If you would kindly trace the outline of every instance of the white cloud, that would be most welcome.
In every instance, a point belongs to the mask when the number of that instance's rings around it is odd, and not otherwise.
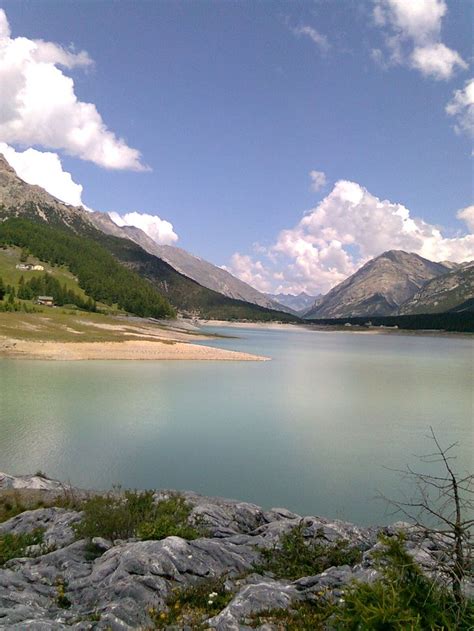
[[[114,222],[119,226],[134,226],[142,230],[158,244],[163,245],[171,245],[178,240],[178,236],[174,231],[173,226],[169,221],[161,219],[159,216],[145,213],[132,212],[121,215],[112,211],[109,215]]]
[[[474,204],[467,207],[458,211],[456,217],[465,222],[469,230],[474,234]]]
[[[318,191],[325,186],[327,181],[325,173],[321,171],[311,170],[309,174],[311,182],[311,187],[313,191]]]
[[[231,258],[229,266],[222,266],[223,269],[231,273],[260,291],[265,292],[269,292],[272,288],[272,284],[269,270],[265,267],[261,261],[252,259],[252,257],[238,253],[234,253]]]
[[[298,36],[302,35],[308,37],[313,43],[317,45],[321,52],[325,53],[330,49],[330,45],[326,36],[320,33],[315,29],[308,25],[305,25],[292,29],[293,33]]]
[[[411,215],[410,211],[403,205],[380,199],[355,182],[340,180],[334,186],[332,190],[317,206],[306,213],[295,227],[281,231],[273,245],[268,249],[266,259],[260,252],[258,264],[259,283],[271,285],[273,290],[297,293],[304,290],[310,293],[325,292],[354,272],[368,260],[390,249],[399,249],[417,253],[431,260],[449,260],[457,262],[474,258],[474,234],[450,238],[443,236],[441,229]],[[252,285],[254,259],[245,255],[235,254],[228,269]],[[472,212],[465,209],[461,216],[472,229]],[[285,280],[276,282],[283,275]]]
[[[413,67],[421,71],[424,75],[433,77],[438,80],[446,80],[451,77],[456,66],[465,69],[468,67],[467,65],[456,51],[450,49],[440,42],[423,47],[415,47],[411,56],[412,63]]]
[[[464,133],[471,137],[474,137],[474,79],[467,81],[463,89],[455,91],[452,99],[450,100],[445,109],[447,114],[456,118],[455,131],[459,134]]]
[[[31,148],[22,152],[18,151],[4,143],[0,141],[0,151],[15,170],[20,178],[28,183],[40,186],[51,194],[64,202],[76,206],[83,206],[82,197],[83,187],[72,179],[71,174],[63,170],[59,156],[55,153],[49,152],[42,152]]]
[[[86,67],[93,63],[86,51],[77,52],[65,49],[54,43],[28,39],[23,37],[12,38],[5,11],[0,8],[0,123],[0,138],[4,142],[26,146],[37,145],[50,149],[61,149],[72,155],[110,169],[144,170],[139,151],[129,147],[123,139],[117,137],[106,126],[94,104],[79,101],[75,93],[73,79],[65,74],[58,66],[65,68]]]
[[[447,6],[444,0],[374,0],[373,16],[375,24],[383,29],[388,56],[388,61],[384,61],[380,49],[372,50],[372,56],[376,62],[385,66],[389,63],[397,65],[406,65],[419,71],[425,76],[440,80],[450,79],[457,69],[465,69],[469,67],[459,54],[441,42],[441,28],[442,20],[447,11]]]

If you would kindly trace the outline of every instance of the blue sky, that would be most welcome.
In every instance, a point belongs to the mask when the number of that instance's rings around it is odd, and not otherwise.
[[[409,14],[405,0],[285,2],[182,2],[2,1],[11,32],[9,41],[19,37],[55,43],[54,56],[40,57],[73,81],[77,101],[93,104],[107,128],[141,154],[141,158],[112,143],[107,155],[91,146],[105,141],[100,129],[85,148],[64,126],[39,133],[23,116],[21,131],[8,122],[2,125],[2,97],[0,92],[0,140],[19,153],[30,147],[58,154],[63,169],[83,186],[82,199],[89,208],[120,213],[144,212],[170,222],[174,228],[128,216],[154,234],[227,268],[262,289],[324,291],[356,269],[360,263],[390,247],[411,249],[431,258],[461,260],[474,256],[474,241],[466,238],[474,223],[472,208],[472,107],[467,87],[472,75],[472,5],[469,1],[414,0],[415,11]],[[62,95],[45,87],[45,110],[49,92],[53,108]],[[21,69],[8,67],[4,86]],[[322,173],[317,187],[310,177],[311,170]],[[68,60],[60,60],[58,48],[71,54]],[[150,170],[135,170],[145,164]]]

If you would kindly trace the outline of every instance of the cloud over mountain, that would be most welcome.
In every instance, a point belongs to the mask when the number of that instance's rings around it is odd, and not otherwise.
[[[139,151],[128,146],[125,141],[108,129],[94,104],[80,101],[75,93],[73,79],[65,74],[63,69],[83,68],[91,66],[93,62],[87,53],[67,50],[55,43],[21,37],[12,38],[8,21],[4,9],[0,10],[0,139],[10,144],[26,146],[37,145],[49,149],[60,149],[72,155],[109,169],[145,170]]]
[[[112,212],[108,214],[114,222],[119,226],[134,226],[142,230],[158,244],[163,245],[172,245],[178,240],[178,236],[174,231],[173,225],[169,221],[161,219],[159,216],[145,213],[132,212],[121,215],[116,212]]]
[[[70,173],[64,171],[58,154],[51,152],[43,152],[30,148],[23,152],[17,151],[5,143],[0,142],[0,151],[15,170],[20,178],[28,183],[40,186],[62,201],[75,206],[83,206],[82,197],[83,187],[74,181]]]
[[[276,240],[267,250],[265,259],[260,250],[257,262],[247,255],[234,254],[228,270],[251,284],[256,282],[261,287],[271,285],[278,291],[298,292],[303,290],[314,293],[326,291],[352,273],[363,263],[389,249],[398,249],[414,252],[433,261],[449,260],[458,262],[474,258],[474,234],[452,237],[445,237],[440,228],[413,216],[407,208],[401,204],[379,199],[357,183],[340,179],[334,186],[332,190],[317,206],[306,213],[295,227],[281,231]],[[470,210],[466,209],[457,216],[472,227]]]

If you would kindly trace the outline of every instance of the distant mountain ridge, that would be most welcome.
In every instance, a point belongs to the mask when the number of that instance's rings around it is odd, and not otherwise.
[[[40,187],[31,185],[19,178],[4,156],[0,153],[0,222],[16,218],[48,226],[51,230],[58,229],[72,233],[76,236],[88,240],[88,247],[92,247],[90,243],[91,238],[102,248],[112,254],[120,264],[147,280],[162,297],[166,298],[180,313],[211,319],[235,319],[295,321],[299,319],[280,310],[271,309],[242,300],[237,300],[207,288],[173,268],[170,264],[155,254],[151,254],[136,242],[138,231],[141,240],[147,239],[147,235],[130,226],[128,233],[117,226],[112,232],[109,224],[116,225],[108,217],[100,213],[91,213],[80,207],[76,207],[63,203]],[[30,240],[33,238],[25,225],[16,225],[16,231],[24,230]],[[142,284],[137,277],[137,286]]]
[[[310,307],[314,304],[319,295],[312,296],[303,291],[296,295],[287,293],[266,294],[269,298],[277,303],[286,307],[297,313],[305,312]]]
[[[81,207],[77,207],[64,203],[38,186],[29,184],[19,178],[4,156],[0,152],[0,218],[20,217],[35,220],[39,219],[55,225],[65,225],[73,230],[77,230],[79,226],[84,227],[92,225],[87,212]]]
[[[281,311],[287,311],[289,321],[298,319],[291,314],[297,313],[305,319],[383,316],[405,314],[436,313],[455,310],[472,311],[474,302],[473,275],[474,263],[432,262],[416,254],[397,250],[390,250],[369,261],[356,272],[325,295],[314,298],[303,292],[298,297],[286,294],[265,295],[218,267],[174,246],[158,245],[140,229],[132,226],[118,227],[106,213],[91,213],[82,208],[65,204],[38,186],[31,185],[20,179],[4,157],[0,153],[0,221],[17,217],[69,230],[77,235],[93,239],[112,254],[124,265],[146,279],[181,312],[206,318],[265,319],[288,319]],[[312,305],[301,310],[299,305],[312,300]]]
[[[337,318],[376,315],[384,316],[397,314],[401,306],[408,300],[428,281],[451,271],[452,267],[445,264],[430,261],[416,254],[398,250],[390,250],[371,260],[364,265],[356,272],[329,292],[306,314],[305,318]]]
[[[281,304],[242,281],[223,269],[178,247],[158,244],[143,231],[135,226],[118,226],[107,214],[97,212],[92,214],[92,220],[98,228],[107,233],[117,236],[127,236],[149,253],[157,256],[168,263],[180,273],[194,280],[204,287],[220,293],[228,297],[256,304],[270,309],[285,310],[284,305]]]
[[[474,311],[474,260],[457,266],[451,271],[441,276],[436,277],[424,284],[422,288],[400,306],[399,315],[439,313],[450,311]]]

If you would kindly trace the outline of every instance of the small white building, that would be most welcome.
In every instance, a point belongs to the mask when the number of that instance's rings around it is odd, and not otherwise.
[[[37,299],[37,304],[43,305],[46,306],[54,306],[54,298],[51,296],[38,296]]]
[[[36,264],[20,263],[16,265],[16,269],[24,271],[44,271],[44,266],[42,265]]]

